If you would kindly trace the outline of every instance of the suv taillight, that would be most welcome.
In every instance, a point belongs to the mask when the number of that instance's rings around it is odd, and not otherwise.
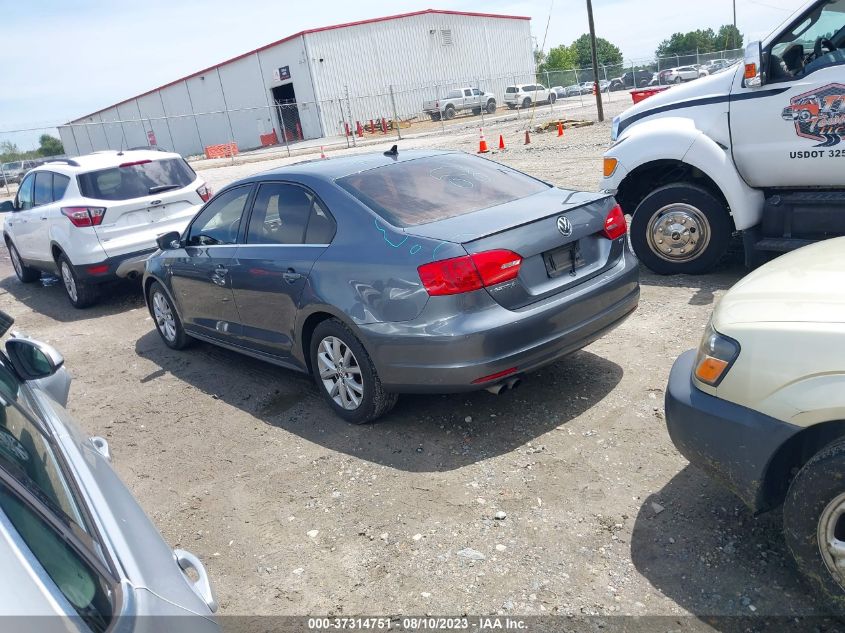
[[[610,211],[606,217],[604,229],[602,231],[602,235],[608,239],[614,240],[625,235],[627,231],[627,226],[625,218],[620,205],[616,204]]]
[[[98,226],[102,223],[106,209],[102,207],[90,207],[83,206],[79,207],[65,207],[61,208],[62,214],[66,216],[75,227],[87,227]]]
[[[514,279],[518,276],[522,260],[521,256],[509,250],[492,250],[465,256],[432,262],[418,267],[420,278],[427,292],[432,296],[450,295],[468,292]]]
[[[213,195],[213,190],[206,184],[204,184],[196,190],[198,194],[201,198],[203,202],[207,202]]]

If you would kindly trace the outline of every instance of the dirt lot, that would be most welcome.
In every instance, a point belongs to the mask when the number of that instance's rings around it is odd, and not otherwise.
[[[408,396],[380,423],[357,428],[332,417],[308,378],[203,343],[178,353],[161,344],[135,284],[120,286],[96,308],[72,310],[55,279],[31,286],[20,285],[3,250],[0,308],[14,315],[21,329],[60,347],[75,378],[69,406],[82,427],[109,439],[116,467],[171,544],[192,550],[206,562],[225,614],[580,614],[695,615],[701,620],[710,615],[810,614],[822,610],[798,579],[780,536],[778,512],[756,519],[732,496],[691,466],[672,448],[663,419],[663,392],[671,364],[680,352],[696,346],[715,301],[745,272],[734,259],[707,277],[658,278],[643,270],[641,307],[623,326],[581,352],[528,377],[518,391],[497,397],[487,393],[430,397]],[[491,145],[504,133],[509,149],[492,157],[562,186],[596,189],[610,123],[553,134],[533,134],[532,145],[522,145],[524,120],[486,129]],[[476,129],[403,142],[400,147],[478,148]],[[216,189],[235,178],[289,161],[279,160],[258,164],[230,165],[200,171]]]

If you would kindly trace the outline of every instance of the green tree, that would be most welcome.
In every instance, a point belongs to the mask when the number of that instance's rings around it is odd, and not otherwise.
[[[732,24],[727,24],[720,27],[716,35],[716,50],[726,50],[743,48],[744,42],[744,35]]]
[[[606,39],[598,37],[596,40],[597,56],[599,64],[607,66],[616,65],[622,65],[623,57],[621,50]],[[582,68],[587,68],[592,66],[592,57],[589,33],[585,33],[573,42],[570,48],[572,49],[577,67]]]
[[[42,156],[53,156],[63,154],[65,153],[62,142],[59,139],[47,134],[44,134],[39,137],[39,146],[38,153]]]
[[[543,61],[538,67],[538,72],[541,73],[551,70],[564,69],[571,69],[576,67],[577,59],[575,52],[571,46],[560,45],[549,50]]]
[[[674,55],[678,55],[713,52],[716,48],[716,34],[710,27],[709,29],[692,31],[685,33],[675,33],[668,39],[661,42],[656,51],[657,57],[665,57]]]
[[[0,158],[5,162],[17,160],[20,157],[21,153],[16,144],[10,141],[2,141],[0,144]]]

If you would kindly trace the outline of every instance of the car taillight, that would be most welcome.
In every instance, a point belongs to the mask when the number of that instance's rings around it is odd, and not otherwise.
[[[201,185],[196,191],[201,198],[203,202],[207,202],[213,195],[213,190],[206,184]]]
[[[602,231],[602,235],[611,240],[614,240],[625,235],[627,231],[627,224],[621,208],[617,203],[610,211],[606,217],[604,229]]]
[[[468,292],[514,279],[518,276],[522,259],[520,255],[508,250],[492,250],[465,256],[432,262],[418,267],[420,278],[429,295],[436,296],[458,294]]]
[[[87,227],[98,226],[102,223],[106,209],[101,207],[65,207],[61,208],[62,214],[66,216],[75,227]]]

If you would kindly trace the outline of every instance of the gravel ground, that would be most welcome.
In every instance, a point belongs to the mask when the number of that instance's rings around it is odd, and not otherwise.
[[[678,353],[696,346],[715,301],[745,273],[735,257],[709,276],[660,278],[643,270],[641,307],[620,328],[582,351],[528,377],[518,390],[496,397],[486,392],[432,397],[403,396],[395,410],[377,424],[357,428],[332,417],[309,378],[202,343],[178,353],[161,344],[135,284],[119,285],[100,305],[85,311],[72,310],[54,279],[26,287],[17,281],[5,251],[0,259],[0,308],[14,315],[21,329],[60,347],[75,378],[69,408],[86,431],[109,439],[116,467],[169,542],[199,554],[209,569],[224,614],[575,614],[695,615],[700,626],[712,615],[798,615],[824,611],[799,580],[782,541],[778,511],[756,519],[732,496],[686,462],[670,444],[663,417],[663,395],[669,370]],[[502,133],[509,148],[490,157],[562,186],[596,189],[610,123],[533,136],[531,145],[522,145],[525,120],[492,125],[485,130],[492,146]],[[445,135],[403,140],[399,147],[477,148],[477,130],[470,123]],[[290,160],[202,168],[201,174],[217,189],[234,179]],[[591,116],[588,108],[569,115]]]

